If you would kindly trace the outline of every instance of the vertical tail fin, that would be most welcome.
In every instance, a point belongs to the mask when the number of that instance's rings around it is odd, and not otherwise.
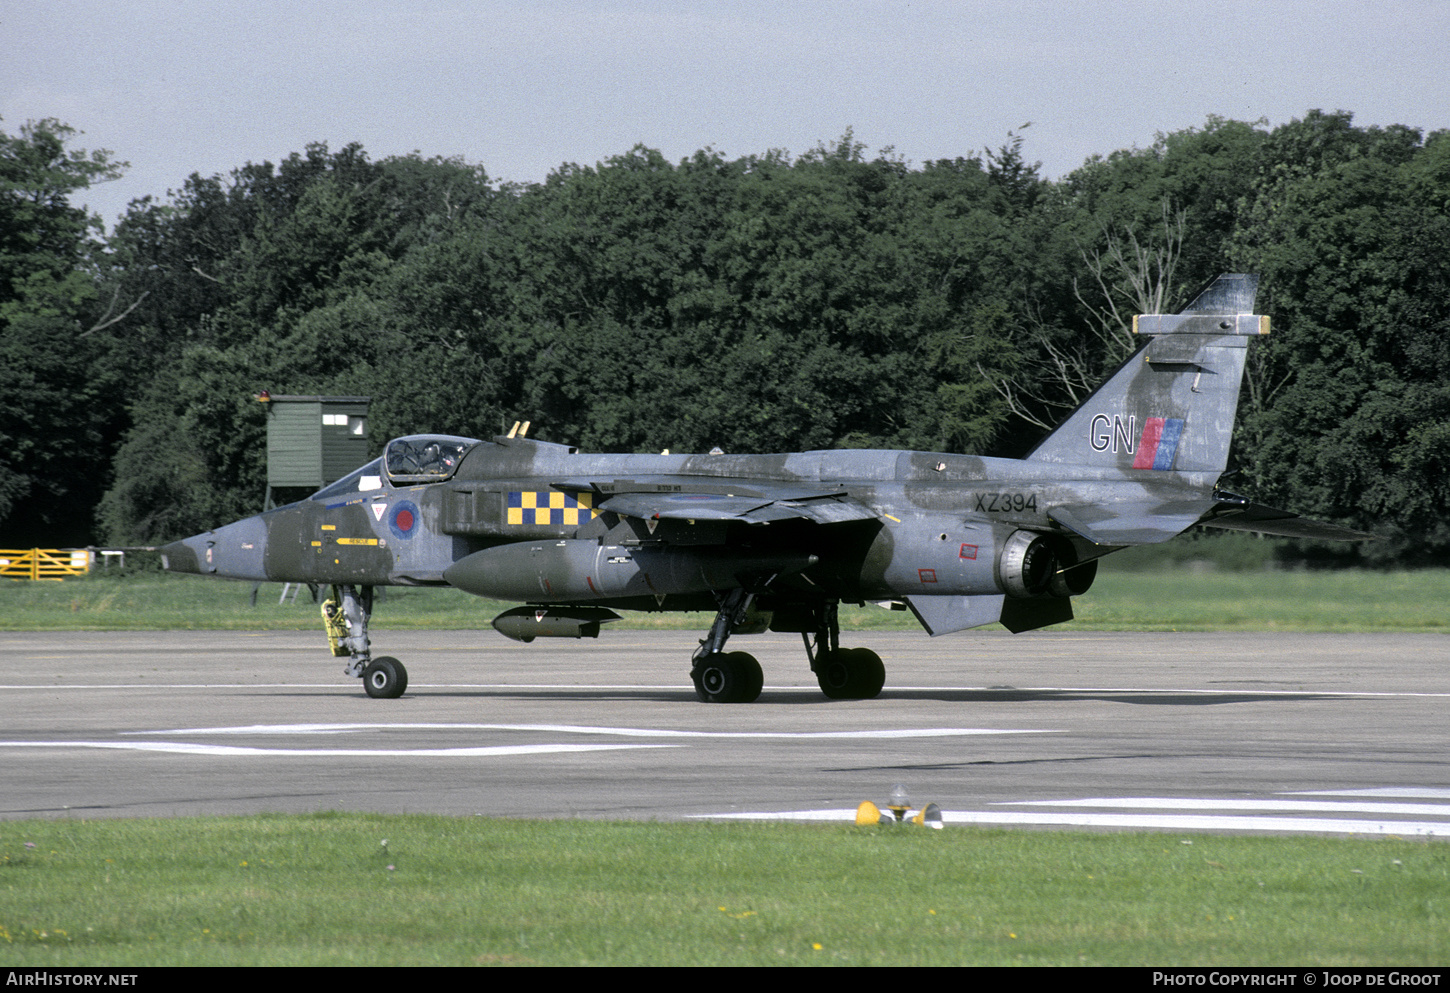
[[[1249,337],[1268,333],[1268,318],[1252,314],[1259,276],[1224,273],[1203,289],[1179,315],[1143,315],[1134,319],[1134,332],[1148,337],[1144,346],[1027,456],[1028,460],[1106,468],[1222,472],[1226,466]]]

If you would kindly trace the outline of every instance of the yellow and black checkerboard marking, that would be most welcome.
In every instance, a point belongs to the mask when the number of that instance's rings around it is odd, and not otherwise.
[[[507,525],[576,526],[597,516],[599,512],[592,507],[593,494],[589,491],[570,494],[559,491],[524,491],[509,493],[506,520]]]

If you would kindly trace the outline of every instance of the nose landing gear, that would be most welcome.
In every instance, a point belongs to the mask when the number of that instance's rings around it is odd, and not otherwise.
[[[373,588],[367,585],[359,589],[350,585],[334,585],[331,597],[321,605],[321,612],[333,656],[349,658],[343,672],[347,675],[362,678],[366,693],[370,698],[389,699],[400,697],[406,690],[408,682],[407,670],[398,659],[385,656],[372,659],[367,629],[373,603]]]

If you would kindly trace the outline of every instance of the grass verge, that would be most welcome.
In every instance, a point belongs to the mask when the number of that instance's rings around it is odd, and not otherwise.
[[[0,947],[7,965],[1005,965],[1440,965],[1450,959],[1450,846],[1422,841],[1127,834],[714,823],[664,824],[324,814],[164,820],[0,821]]]
[[[1073,601],[1077,618],[1064,627],[1079,630],[1236,630],[1444,632],[1450,629],[1444,605],[1450,602],[1450,569],[1385,572],[1362,570],[1314,571],[1197,571],[1188,568],[1115,571],[1106,563],[1091,591]],[[251,584],[155,573],[136,573],[112,578],[102,574],[60,582],[0,581],[0,630],[158,630],[173,629],[320,630],[318,614],[305,589],[294,603],[278,604],[281,584],[262,584],[255,607],[250,606]],[[389,588],[374,610],[375,629],[481,629],[509,605],[483,600],[452,589]],[[842,609],[843,628],[918,630],[912,615],[869,606]],[[706,629],[712,619],[708,614],[626,614],[614,629]]]

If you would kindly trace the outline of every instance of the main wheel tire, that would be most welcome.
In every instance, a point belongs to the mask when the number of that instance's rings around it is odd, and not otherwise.
[[[405,692],[408,682],[408,676],[405,668],[401,662],[395,658],[385,656],[376,658],[365,668],[362,677],[366,693],[369,697],[384,699],[398,698]]]
[[[884,664],[878,655],[869,649],[859,648],[855,649],[843,649],[825,653],[817,659],[816,670],[819,685],[823,693],[831,699],[869,699],[878,695],[884,683],[885,673]]]
[[[857,699],[872,699],[879,695],[885,680],[885,666],[879,655],[870,649],[859,648],[850,650],[856,659],[855,674],[856,682],[855,686]]]
[[[820,688],[827,697],[833,699],[850,699],[852,683],[852,672],[846,650],[821,652],[816,659],[816,674]]]
[[[759,696],[763,683],[763,674],[758,662],[754,657],[744,653],[718,653],[706,656],[695,665],[691,674],[697,695],[702,702],[715,703],[751,703]]]
[[[742,680],[739,696],[735,702],[750,703],[757,700],[763,688],[763,671],[757,659],[748,653],[736,652],[730,654],[742,675]]]

